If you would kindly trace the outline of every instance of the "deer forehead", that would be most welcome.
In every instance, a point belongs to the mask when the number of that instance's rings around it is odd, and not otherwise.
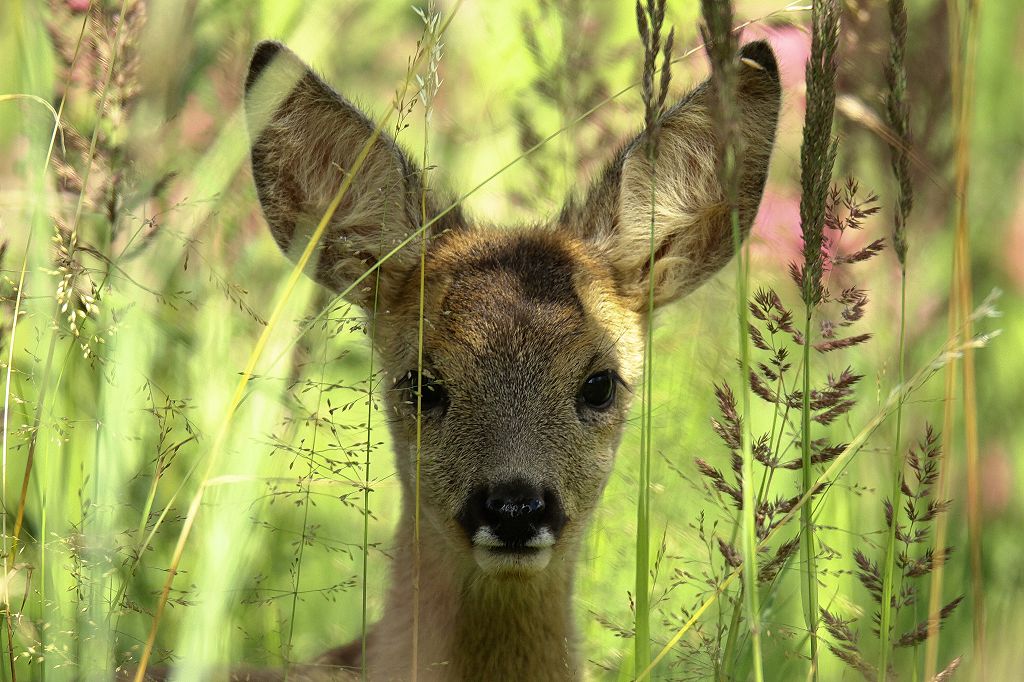
[[[537,228],[525,230],[474,229],[446,235],[434,244],[428,260],[424,295],[425,349],[432,361],[459,373],[461,377],[445,376],[446,381],[487,382],[488,373],[512,372],[539,382],[540,389],[548,378],[575,380],[587,369],[624,368],[628,373],[640,343],[640,319],[618,292],[612,269],[580,242],[551,230]],[[419,316],[418,270],[411,274],[405,290],[416,300],[405,302],[403,317]],[[597,355],[606,366],[589,367]],[[402,333],[416,332],[416,327],[406,324]]]

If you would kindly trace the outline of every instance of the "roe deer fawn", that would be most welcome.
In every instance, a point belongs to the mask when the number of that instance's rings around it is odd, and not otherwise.
[[[663,118],[656,168],[654,264],[650,267],[651,165],[642,149],[643,134],[623,146],[585,196],[569,200],[557,218],[530,228],[497,229],[472,220],[454,208],[425,230],[426,244],[422,376],[417,372],[420,318],[420,239],[380,263],[381,257],[419,229],[424,201],[428,220],[450,204],[423,186],[421,171],[386,134],[375,140],[323,236],[312,276],[335,292],[343,291],[375,264],[378,272],[346,295],[368,314],[386,375],[383,399],[389,412],[403,500],[396,533],[394,562],[384,615],[369,634],[365,661],[358,642],[324,654],[316,663],[291,672],[291,679],[334,679],[364,669],[372,679],[512,680],[570,680],[582,677],[570,604],[577,558],[589,519],[606,483],[629,410],[631,390],[640,381],[651,279],[655,308],[690,293],[726,263],[735,251],[730,213],[719,179],[716,132],[711,111],[714,86],[709,80],[673,106]],[[279,43],[263,42],[255,49],[245,87],[254,181],[270,231],[284,253],[299,254],[373,131],[375,124]],[[773,52],[766,42],[754,42],[740,50],[738,101],[742,146],[738,203],[740,233],[748,234],[764,187],[780,104],[779,76]],[[421,417],[419,468],[420,511],[418,627],[413,628],[414,498],[417,463],[417,393]]]

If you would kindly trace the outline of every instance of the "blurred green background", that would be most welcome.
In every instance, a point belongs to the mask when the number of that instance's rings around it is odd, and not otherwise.
[[[359,635],[364,590],[371,622],[381,606],[397,500],[384,414],[366,402],[372,364],[359,316],[308,281],[301,282],[263,352],[238,412],[226,418],[231,396],[291,268],[266,232],[252,183],[239,98],[249,55],[257,40],[275,37],[290,46],[340,91],[375,116],[389,110],[424,25],[407,2],[170,0],[105,2],[5,0],[0,11],[0,356],[5,382],[3,486],[7,619],[18,679],[73,679],[79,663],[113,652],[117,663],[139,656],[187,509],[201,481],[208,487],[159,629],[155,660],[187,659],[193,665],[233,661],[272,665],[301,660]],[[485,223],[531,223],[551,216],[643,122],[637,81],[642,57],[631,3],[538,0],[509,3],[467,1],[459,5],[446,37],[429,137],[432,179],[462,193],[475,187],[553,131],[566,131],[482,185],[464,201],[467,212]],[[1024,4],[992,1],[981,6],[970,159],[970,255],[976,304],[998,287],[1003,318],[980,323],[980,331],[1003,333],[976,354],[981,478],[988,680],[1018,679],[1024,660],[1024,585],[1021,391],[1024,300]],[[715,381],[736,384],[735,265],[659,319],[655,336],[653,541],[658,548],[652,630],[660,647],[725,575],[714,535],[729,536],[735,513],[700,485],[694,456],[728,470],[728,452],[711,430]],[[907,58],[917,203],[909,221],[908,372],[926,365],[947,337],[955,211],[947,3],[912,0]],[[799,297],[785,270],[799,255],[799,159],[808,15],[803,6],[757,1],[735,3],[744,41],[767,36],[780,58],[785,99],[769,182],[750,246],[752,287],[773,287],[795,308]],[[630,676],[638,424],[631,422],[586,548],[575,603],[588,669],[593,678]],[[852,175],[883,207],[854,238],[866,242],[890,234],[894,189],[885,142],[878,135],[889,33],[884,2],[843,2],[836,181]],[[889,419],[847,468],[821,507],[822,602],[848,617],[870,614],[866,595],[853,574],[853,548],[879,553],[893,426]],[[815,377],[852,367],[863,375],[856,409],[823,433],[847,442],[870,420],[896,384],[900,272],[891,252],[844,276],[869,291],[868,344],[847,353],[815,357]],[[768,679],[799,679],[805,674],[800,588],[793,564],[763,603]],[[946,601],[968,589],[964,440],[958,383],[952,446]],[[726,595],[672,651],[657,676],[667,679],[711,679],[716,641],[732,615]],[[697,32],[698,3],[672,1],[667,8],[677,45],[672,87],[679,96],[708,75]],[[944,389],[942,370],[906,404],[904,440],[921,438],[925,423],[943,424]],[[942,631],[940,662],[972,653],[972,615],[981,605],[966,601]],[[398,137],[413,152],[422,149],[423,117],[417,110]],[[29,453],[32,457],[20,543],[12,541]],[[824,679],[855,678],[838,659],[825,655]],[[796,494],[798,472],[783,472],[775,483],[780,496]],[[370,487],[367,564],[363,562],[364,481]],[[47,165],[54,114],[63,97],[62,129]],[[771,420],[771,410],[756,405],[755,420]]]

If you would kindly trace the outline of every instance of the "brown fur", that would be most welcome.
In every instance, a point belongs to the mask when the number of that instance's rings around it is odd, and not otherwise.
[[[374,277],[347,296],[371,315],[379,355],[389,376],[384,389],[403,494],[391,583],[384,614],[370,635],[366,662],[357,643],[328,652],[313,664],[292,670],[290,679],[333,679],[364,666],[373,680],[407,679],[411,676],[413,636],[418,638],[418,679],[483,680],[571,680],[582,676],[571,605],[576,560],[586,527],[611,470],[633,392],[620,388],[610,408],[596,411],[581,403],[579,388],[593,373],[614,369],[628,388],[639,386],[650,276],[654,278],[654,304],[659,307],[690,292],[728,261],[734,251],[728,212],[716,168],[716,135],[709,112],[711,85],[704,84],[670,110],[663,124],[657,168],[656,220],[657,259],[649,269],[650,165],[635,140],[626,145],[583,199],[571,199],[555,221],[529,229],[501,230],[474,225],[455,210],[430,231],[426,265],[424,357],[427,371],[447,390],[447,407],[422,414],[419,628],[413,632],[413,494],[416,465],[416,411],[403,388],[387,389],[417,365],[420,275],[418,242],[380,264],[378,309],[372,310]],[[256,50],[246,86],[254,178],[272,235],[287,254],[300,251],[374,127],[372,123],[279,44],[263,43]],[[335,291],[342,291],[418,227],[422,188],[420,172],[386,135],[375,143],[323,238],[314,277]],[[550,562],[539,570],[487,569],[474,558],[473,542],[458,520],[473,491],[514,477],[555,492],[567,520],[552,548]],[[764,42],[745,46],[742,56],[764,67],[740,66],[739,100],[744,147],[738,215],[745,236],[759,204],[775,130],[780,92],[774,57]]]

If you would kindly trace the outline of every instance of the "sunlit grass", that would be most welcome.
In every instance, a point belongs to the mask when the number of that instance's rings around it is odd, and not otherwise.
[[[405,74],[422,23],[406,6],[269,3],[247,9],[200,1],[194,14],[169,20],[167,4],[150,3],[147,42],[124,44],[153,74],[153,54],[176,56],[159,63],[167,82],[142,82],[130,108],[105,105],[108,66],[120,98],[125,62],[115,57],[79,73],[70,89],[53,91],[64,75],[40,72],[54,62],[44,23],[54,19],[74,46],[85,16],[16,1],[0,9],[4,62],[20,67],[0,76],[0,245],[0,352],[4,373],[5,622],[3,679],[68,679],[142,657],[148,635],[156,661],[175,649],[191,666],[245,660],[274,666],[359,637],[379,610],[397,494],[384,422],[366,393],[375,376],[362,328],[281,262],[259,218],[245,165],[247,141],[238,106],[243,64],[257,38],[281,37],[370,109],[383,113]],[[630,677],[645,667],[636,645],[650,636],[657,679],[713,678],[712,660],[725,645],[724,679],[745,679],[763,664],[765,679],[803,677],[809,641],[798,585],[818,591],[822,608],[858,608],[866,593],[838,572],[850,569],[849,556],[830,557],[813,568],[794,560],[759,594],[763,663],[755,662],[739,574],[701,546],[695,524],[704,512],[706,536],[736,539],[745,521],[725,505],[702,494],[693,457],[720,465],[728,455],[707,425],[714,411],[711,383],[735,374],[736,340],[730,310],[747,299],[742,284],[793,289],[778,269],[773,236],[799,226],[779,221],[758,227],[745,268],[728,271],[656,323],[642,413],[629,427],[580,569],[577,612],[593,677]],[[857,278],[872,290],[873,348],[849,355],[865,378],[860,406],[830,432],[850,445],[826,472],[803,480],[803,497],[765,547],[803,526],[840,553],[864,543],[884,553],[879,498],[896,490],[890,459],[918,425],[947,409],[950,438],[965,408],[977,417],[971,467],[975,474],[971,543],[961,531],[963,507],[954,506],[946,534],[958,550],[932,587],[930,613],[949,599],[960,577],[987,570],[988,588],[1004,604],[1020,604],[1020,590],[1010,572],[967,548],[1013,544],[1019,499],[993,512],[978,493],[989,447],[1019,452],[1024,433],[999,417],[1016,398],[995,373],[1018,374],[1020,364],[997,346],[980,353],[965,403],[957,390],[919,384],[950,359],[930,356],[948,332],[928,309],[949,299],[951,239],[922,212],[909,283],[906,338],[886,318],[900,310],[899,281],[887,267],[871,267]],[[443,86],[430,124],[414,119],[404,141],[429,139],[433,178],[472,189],[460,198],[488,220],[522,220],[533,208],[501,198],[509,188],[529,187],[539,206],[557,206],[563,192],[598,165],[590,135],[600,128],[603,148],[640,124],[639,61],[630,7],[587,14],[603,28],[588,68],[603,75],[608,88],[576,108],[537,96],[514,8],[463,7],[447,31]],[[1008,278],[1000,262],[980,268],[978,259],[1002,254],[1004,217],[964,240],[976,204],[1014,203],[1011,172],[977,185],[959,217],[957,288],[950,331],[963,336],[946,350],[970,355],[972,331],[963,327],[975,301]],[[66,259],[84,264],[79,281],[100,285],[97,314],[74,302],[81,337],[75,337],[59,300],[51,214],[63,215],[75,236]],[[956,655],[971,653],[969,631],[982,627],[983,603],[962,607],[925,651],[888,659],[924,680]],[[841,140],[839,158],[889,203],[886,148],[845,151]],[[773,160],[770,193],[795,186],[794,117]],[[753,401],[748,423],[768,423],[778,452],[792,454],[793,422]],[[569,167],[546,186],[533,182],[522,156],[554,154]],[[976,38],[979,74],[1001,73],[1011,83],[1020,68]],[[681,40],[673,94],[704,77],[703,63]],[[993,137],[984,131],[958,153],[973,172],[986,173]],[[1020,663],[990,637],[987,660],[979,636],[971,665],[988,660],[990,677]],[[53,104],[57,118],[79,135],[95,164],[82,164],[74,139],[66,156],[51,115],[28,96]],[[987,109],[986,91],[1003,86],[978,77],[978,110],[960,128],[1007,115]],[[536,112],[537,139],[520,140],[511,104]],[[80,170],[80,190],[58,180],[48,152]],[[108,43],[118,45],[120,2],[104,5]],[[845,668],[821,648],[820,679],[840,679]],[[640,632],[639,573],[645,576],[649,636]],[[799,113],[799,85],[786,82],[786,114]],[[920,182],[925,207],[950,187]],[[175,45],[160,44],[162,27],[181,20]],[[1021,305],[1011,294],[1002,325],[1015,326]],[[780,496],[799,493],[794,477],[772,481]],[[889,433],[901,404],[906,436]],[[645,553],[635,550],[639,536],[664,544]],[[812,501],[807,491],[827,481],[828,494]],[[110,186],[116,199],[108,204],[92,192]],[[972,291],[965,268],[973,259],[978,282]],[[871,236],[885,235],[884,219],[866,227]],[[967,470],[951,447],[952,472]],[[538,23],[539,41],[559,34]],[[914,151],[932,160],[928,139]],[[634,522],[640,504],[650,511]]]

